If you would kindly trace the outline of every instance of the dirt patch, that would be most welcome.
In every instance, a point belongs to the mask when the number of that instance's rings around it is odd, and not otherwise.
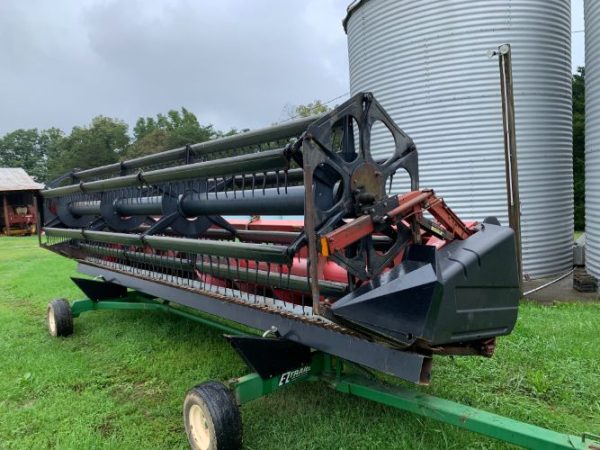
[[[600,298],[597,292],[580,292],[573,289],[573,277],[572,274],[563,279],[540,290],[523,297],[524,298],[542,303],[546,303],[550,304],[556,301],[566,302],[581,301],[587,301],[591,302],[600,301]],[[537,279],[523,282],[523,291],[526,292],[541,286],[556,279],[558,277],[549,277],[551,278]]]

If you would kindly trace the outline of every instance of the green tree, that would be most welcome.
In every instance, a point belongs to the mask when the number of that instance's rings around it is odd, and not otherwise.
[[[46,162],[46,181],[50,181],[57,176],[64,172],[62,162],[62,154],[64,150],[66,137],[62,131],[56,128],[51,128],[42,132],[41,139],[46,150],[47,161]]]
[[[301,105],[297,106],[293,109],[292,117],[308,117],[314,115],[325,113],[331,110],[330,106],[323,104],[321,100],[315,100],[305,105]]]
[[[18,129],[5,135],[0,141],[0,166],[9,167],[20,167],[37,180],[42,180],[45,176],[45,157],[39,144],[39,134],[37,129]]]
[[[139,118],[136,122],[133,131],[135,141],[127,150],[124,156],[130,158],[162,151],[169,149],[206,141],[220,135],[211,125],[202,126],[195,115],[187,109],[182,107],[180,111],[174,110],[168,111],[166,115],[158,114],[155,119],[151,117]]]
[[[585,71],[584,67],[578,67],[578,73],[573,75],[572,79],[573,119],[573,161],[574,183],[574,193],[575,213],[574,217],[575,229],[580,230],[584,230],[585,226]]]
[[[59,176],[74,169],[84,169],[117,162],[121,153],[129,145],[128,125],[120,120],[102,116],[94,117],[89,127],[74,127],[69,135],[61,141],[59,145],[55,146],[49,154],[48,168],[50,179]]]
[[[8,133],[0,139],[0,166],[9,167],[21,167],[30,175],[38,181],[46,181],[47,177],[47,161],[52,148],[62,139],[62,132],[55,128],[40,131],[39,133],[37,129],[19,129],[12,132]]]
[[[160,152],[169,149],[168,138],[168,134],[165,130],[155,129],[155,130],[142,135],[141,137],[135,140],[133,144],[129,146],[123,154],[121,159],[129,159]]]
[[[156,122],[152,117],[147,117],[145,118],[141,117],[137,120],[133,130],[133,134],[136,141],[141,139],[158,129]]]

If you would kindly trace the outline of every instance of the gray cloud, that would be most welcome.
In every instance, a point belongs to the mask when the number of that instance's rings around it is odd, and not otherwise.
[[[0,53],[5,61],[0,77],[0,134],[18,127],[44,127],[57,126],[68,131],[72,126],[87,123],[94,115],[102,114],[121,118],[132,124],[137,117],[184,106],[196,113],[202,123],[212,123],[220,129],[263,126],[286,117],[282,110],[286,104],[305,103],[317,98],[326,100],[348,91],[346,40],[341,24],[347,0],[320,1],[232,0],[195,2],[182,0],[153,2],[88,0],[83,2],[5,1],[0,3]]]
[[[19,128],[56,126],[68,132],[72,126],[85,124],[97,114],[121,118],[131,124],[140,116],[147,116],[185,105],[194,112],[202,123],[213,123],[218,129],[258,127],[286,118],[284,107],[318,99],[327,100],[348,91],[348,73],[346,39],[341,24],[349,0],[216,0],[212,1],[158,0],[152,2],[137,0],[26,0],[0,0],[0,134]],[[575,34],[573,40],[573,67],[583,64],[583,34]],[[573,29],[583,29],[582,0],[573,0]]]

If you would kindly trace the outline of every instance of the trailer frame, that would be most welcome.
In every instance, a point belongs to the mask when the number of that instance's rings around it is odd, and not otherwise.
[[[344,359],[319,350],[310,350],[309,362],[267,377],[254,372],[241,377],[227,381],[225,385],[235,402],[235,408],[296,383],[303,382],[322,382],[335,391],[365,399],[403,411],[415,414],[445,423],[476,433],[525,448],[544,450],[600,450],[600,436],[588,433],[578,436],[555,431],[492,413],[476,408],[430,395],[417,390],[390,384],[382,381],[375,376],[367,376],[357,370],[347,370],[355,364]],[[102,310],[122,310],[159,311],[183,317],[222,332],[230,339],[248,337],[258,338],[262,334],[267,346],[270,340],[274,343],[291,342],[280,337],[276,327],[265,330],[234,325],[214,315],[192,313],[169,301],[145,292],[134,290],[116,291],[104,290],[105,293],[119,293],[112,299],[102,294],[102,285],[110,287],[112,283],[84,280],[85,290],[94,295],[70,303],[70,317],[77,317],[86,312]],[[93,283],[100,283],[97,290]],[[192,440],[188,430],[188,439]]]

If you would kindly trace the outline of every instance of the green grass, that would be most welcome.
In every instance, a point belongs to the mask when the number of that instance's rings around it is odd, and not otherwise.
[[[46,333],[45,310],[48,300],[57,297],[77,298],[82,296],[68,278],[75,273],[75,263],[38,248],[34,238],[0,238],[0,448],[18,449],[47,448],[74,449],[187,449],[181,416],[182,401],[186,391],[195,384],[208,379],[227,379],[245,374],[248,370],[218,332],[180,318],[159,313],[108,311],[87,313],[75,320],[75,335],[65,339],[52,338]],[[518,324],[513,335],[500,339],[494,358],[435,358],[433,380],[426,392],[574,435],[584,431],[600,432],[600,334],[598,330],[599,304],[560,304],[548,308],[525,302],[521,308]],[[372,448],[425,449],[477,449],[508,448],[505,444],[429,420],[331,391],[322,384],[298,384],[242,407],[246,447],[252,449],[368,449]]]

